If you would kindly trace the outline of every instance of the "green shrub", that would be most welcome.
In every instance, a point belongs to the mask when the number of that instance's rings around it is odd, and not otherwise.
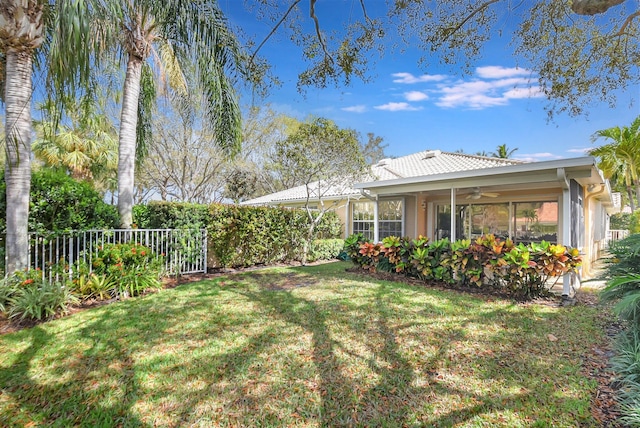
[[[102,281],[102,276],[107,277],[99,284],[94,284],[96,288],[104,288],[113,283],[113,291],[115,295],[122,298],[135,296],[140,294],[148,288],[156,288],[160,286],[160,279],[163,272],[163,260],[162,255],[156,255],[148,248],[140,244],[132,243],[122,243],[120,244],[106,244],[98,249],[96,253],[91,256],[93,273],[98,277],[92,281]]]
[[[610,229],[615,230],[630,230],[630,221],[631,213],[617,213],[610,216]]]
[[[218,204],[211,204],[210,209],[210,221],[208,229],[208,240],[210,259],[207,263],[211,266],[230,267],[238,267],[300,260],[306,236],[308,220],[307,213],[301,210],[295,210],[280,208],[238,206]]]
[[[617,396],[621,413],[620,421],[627,426],[640,426],[640,329],[636,328],[632,328],[620,334],[616,343],[616,355],[611,359],[612,368],[615,373],[619,388],[617,392]]]
[[[615,242],[610,245],[609,252],[612,256],[608,259],[604,274],[604,278],[609,279],[622,275],[633,273],[640,274],[640,234],[633,234],[622,240]]]
[[[138,228],[145,229],[179,229],[183,228],[196,229],[201,229],[206,228],[209,222],[209,209],[207,205],[189,203],[167,202],[160,202],[154,201],[144,205],[138,205],[134,207],[133,215],[134,223]]]
[[[617,314],[630,322],[638,328],[640,328],[640,234],[634,234],[625,239],[612,244],[610,248],[611,257],[607,266],[604,276],[608,281],[607,287],[601,292],[600,296],[602,300],[607,302],[616,301],[614,309]]]
[[[342,234],[343,230],[343,226],[339,217],[337,213],[333,211],[327,211],[316,228],[315,233],[316,239],[339,239],[343,236]]]
[[[515,246],[510,240],[502,241],[492,235],[482,236],[474,241],[462,240],[451,243],[446,239],[429,243],[428,239],[422,236],[414,240],[407,238],[389,237],[384,239],[382,244],[375,244],[361,240],[363,236],[351,235],[345,242],[345,249],[355,264],[371,271],[380,270],[401,273],[427,281],[437,281],[457,284],[458,286],[495,287],[520,299],[527,299],[547,294],[546,283],[549,277],[558,276],[575,271],[581,262],[578,250],[544,242],[537,244]]]
[[[636,210],[635,212],[630,215],[629,222],[629,227],[628,229],[631,234],[639,234],[640,232],[640,210]]]
[[[219,204],[206,205],[166,202],[154,202],[147,205],[134,207],[134,222],[140,228],[168,229],[185,228],[207,228],[208,238],[208,267],[239,267],[292,261],[301,259],[309,222],[306,210],[263,207],[242,206]],[[340,237],[342,228],[338,215],[334,212],[326,212],[316,229],[314,239],[332,239]]]
[[[7,313],[10,308],[10,303],[11,299],[17,290],[18,284],[13,277],[8,277],[0,280],[0,313]]]
[[[344,239],[317,239],[313,241],[313,243],[309,254],[308,261],[327,260],[337,259],[344,246]]]
[[[369,241],[365,239],[363,233],[356,233],[358,234],[353,234],[346,238],[344,242],[344,251],[352,262],[357,266],[362,266],[363,264],[362,256],[360,253],[360,248],[362,244]]]
[[[95,298],[99,300],[104,300],[108,299],[116,294],[116,283],[113,277],[106,274],[97,274],[93,272],[88,273],[88,269],[77,273],[74,279],[70,281],[69,286],[74,293],[82,299],[86,299]]]
[[[63,172],[43,168],[32,173],[30,198],[29,231],[39,232],[73,230],[112,228],[117,227],[119,222],[116,208],[103,202],[101,195],[94,189],[90,183],[77,181],[68,176]],[[4,180],[4,172],[0,171],[1,180],[0,181],[0,232],[4,232],[6,228],[6,184]]]
[[[69,289],[63,283],[42,278],[42,272],[38,270],[17,272],[4,280],[2,286],[3,290],[2,297],[2,310],[12,318],[20,321],[27,320],[39,320],[49,319],[58,314],[67,313],[70,305],[78,304],[78,300]]]

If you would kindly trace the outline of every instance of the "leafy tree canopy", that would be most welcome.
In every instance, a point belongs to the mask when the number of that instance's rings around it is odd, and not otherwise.
[[[334,31],[327,17],[333,4],[311,0],[295,0],[291,2],[272,0],[258,0],[255,9],[258,17],[269,23],[271,30],[257,45],[256,52],[277,32],[283,32],[302,49],[308,67],[299,74],[299,89],[309,86],[324,87],[331,84],[349,84],[353,77],[367,80],[372,63],[372,53],[378,50],[381,56],[386,49],[402,49],[410,45],[425,52],[419,62],[425,69],[434,63],[464,65],[467,73],[483,53],[483,45],[496,37],[510,36],[513,53],[520,67],[531,69],[547,99],[549,116],[561,112],[577,115],[585,113],[587,105],[597,102],[616,103],[616,91],[639,83],[640,45],[638,41],[638,24],[640,17],[636,2],[632,0],[547,0],[515,2],[508,0],[453,0],[447,1],[389,0],[381,8],[377,2],[362,0],[356,2],[343,31]]]
[[[294,181],[299,184],[305,184],[309,188],[308,199],[321,200],[330,187],[352,182],[360,177],[366,167],[365,161],[361,150],[357,132],[350,129],[341,129],[333,122],[324,118],[315,118],[300,125],[298,129],[287,138],[277,143],[274,158],[282,173],[295,175]],[[322,185],[315,186],[319,181]]]

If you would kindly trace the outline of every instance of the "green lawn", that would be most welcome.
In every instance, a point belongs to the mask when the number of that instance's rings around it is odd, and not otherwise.
[[[580,374],[581,357],[604,337],[596,323],[596,307],[557,308],[541,305],[525,305],[503,300],[380,281],[345,272],[346,262],[312,267],[270,269],[204,281],[102,307],[0,337],[0,426],[250,426],[554,426],[595,426],[588,405],[596,384]]]

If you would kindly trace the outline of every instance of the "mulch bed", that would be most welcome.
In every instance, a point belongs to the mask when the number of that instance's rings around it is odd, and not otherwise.
[[[603,311],[599,321],[606,333],[608,340],[592,348],[591,353],[584,356],[582,369],[585,376],[597,381],[596,391],[591,401],[591,414],[600,423],[602,427],[615,428],[624,426],[616,421],[620,414],[615,399],[615,384],[614,375],[609,364],[609,360],[613,355],[612,345],[614,337],[622,328],[621,324],[614,320],[607,311]],[[174,288],[180,285],[228,275],[258,270],[267,266],[251,267],[253,268],[211,270],[207,273],[191,274],[163,279],[163,288]],[[381,280],[395,281],[418,286],[425,286],[424,281],[385,272],[370,272],[357,267],[346,269],[351,273],[370,277]],[[0,335],[13,332],[36,325],[39,322],[29,322],[15,323],[0,314]],[[438,283],[429,285],[430,288],[477,294],[487,294],[485,290],[475,289],[470,287],[458,288]],[[576,298],[576,305],[595,306],[599,305],[597,295],[586,293],[577,293]],[[101,301],[84,301],[81,305],[70,310],[71,314],[114,302],[116,299]],[[535,299],[534,301],[522,304],[542,304],[556,306],[563,305],[559,297]],[[297,283],[289,283],[285,282],[276,288],[284,290],[301,286]],[[497,290],[493,290],[489,294],[494,297],[510,298]]]

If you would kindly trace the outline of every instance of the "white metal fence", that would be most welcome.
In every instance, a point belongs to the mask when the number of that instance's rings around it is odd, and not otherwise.
[[[609,244],[621,240],[629,236],[629,230],[610,230],[608,231],[607,242]]]
[[[112,229],[110,230],[94,230],[41,233],[30,233],[29,269],[42,269],[43,275],[56,276],[60,274],[60,264],[64,264],[71,270],[78,261],[85,262],[91,270],[93,256],[104,244],[129,243],[139,244],[149,248],[156,254],[164,256],[165,272],[169,275],[178,275],[191,273],[206,272],[207,266],[207,238],[206,229]]]

